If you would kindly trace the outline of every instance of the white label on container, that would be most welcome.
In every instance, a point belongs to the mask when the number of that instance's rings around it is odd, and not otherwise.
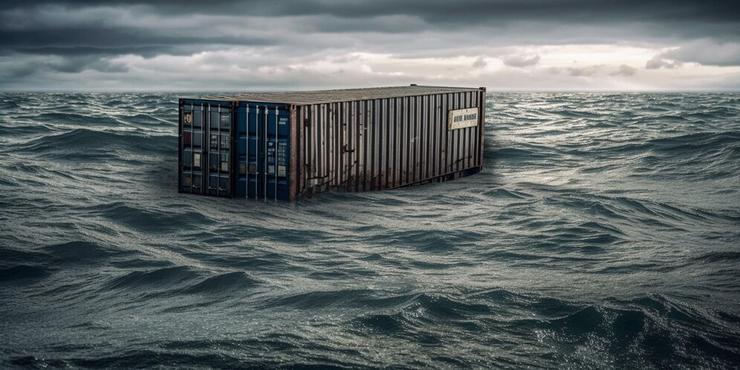
[[[466,109],[450,110],[448,113],[448,126],[449,130],[461,129],[469,127],[474,127],[478,125],[478,117],[479,113],[478,108],[470,108]]]

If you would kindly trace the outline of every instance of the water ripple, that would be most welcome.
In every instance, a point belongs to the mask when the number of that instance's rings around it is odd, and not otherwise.
[[[177,96],[169,94],[0,93],[0,333],[0,367],[130,367],[483,368],[718,368],[736,368],[740,361],[740,187],[740,94],[647,94],[513,93],[488,96],[484,170],[480,174],[454,181],[383,192],[322,194],[293,204],[210,198],[176,194]]]

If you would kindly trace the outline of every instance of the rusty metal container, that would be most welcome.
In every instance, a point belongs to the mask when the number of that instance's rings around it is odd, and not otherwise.
[[[485,88],[465,88],[410,85],[412,86],[314,91],[251,93],[200,98],[180,98],[179,103],[179,175],[178,188],[180,192],[268,200],[294,200],[324,191],[374,191],[452,179],[477,172],[482,168],[485,107]]]

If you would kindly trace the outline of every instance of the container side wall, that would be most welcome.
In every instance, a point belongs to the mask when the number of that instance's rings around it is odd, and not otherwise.
[[[442,93],[404,97],[395,97],[328,103],[309,104],[302,106],[298,113],[300,125],[297,130],[301,147],[298,153],[299,173],[301,178],[296,186],[297,197],[308,196],[314,193],[331,190],[346,191],[360,191],[381,190],[434,181],[443,181],[476,172],[482,164],[482,139],[485,111],[483,106],[485,90]],[[456,110],[477,108],[477,123],[455,126],[451,125],[450,116],[462,114]]]

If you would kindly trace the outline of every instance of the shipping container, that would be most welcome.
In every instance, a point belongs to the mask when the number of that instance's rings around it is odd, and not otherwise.
[[[295,200],[325,191],[374,191],[452,179],[480,171],[483,164],[483,143],[485,118],[485,88],[412,86],[313,91],[248,93],[231,96],[213,96],[201,98],[180,98],[179,103],[179,135],[178,188],[180,192],[264,200]]]

